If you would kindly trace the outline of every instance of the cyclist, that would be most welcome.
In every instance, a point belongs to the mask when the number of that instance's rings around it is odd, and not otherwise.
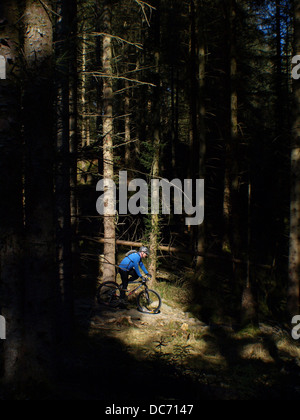
[[[148,247],[143,246],[137,251],[131,251],[127,253],[125,257],[119,265],[119,271],[122,281],[122,288],[120,296],[121,300],[126,304],[126,293],[129,281],[134,281],[141,277],[143,278],[140,271],[141,268],[147,277],[152,277],[148,272],[142,261],[143,259],[148,257],[150,253]]]

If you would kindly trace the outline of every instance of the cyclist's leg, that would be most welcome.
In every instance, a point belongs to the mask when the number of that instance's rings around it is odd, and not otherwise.
[[[139,277],[134,268],[133,268],[129,271],[128,276],[130,276],[129,282],[130,281],[134,281],[138,279]]]
[[[120,298],[123,299],[125,298],[126,294],[125,290],[127,289],[128,285],[128,277],[129,273],[130,272],[119,269],[120,277],[121,275],[122,284],[122,288],[120,294]]]

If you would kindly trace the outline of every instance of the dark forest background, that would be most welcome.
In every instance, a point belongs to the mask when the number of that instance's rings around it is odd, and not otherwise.
[[[166,279],[192,291],[193,308],[198,317],[205,322],[224,320],[242,326],[268,320],[279,324],[290,323],[292,316],[299,314],[299,164],[299,108],[300,104],[299,81],[292,79],[292,57],[300,53],[300,6],[298,0],[81,0],[0,0],[0,54],[6,57],[8,79],[0,81],[0,254],[1,281],[0,309],[7,322],[7,339],[1,343],[1,372],[4,384],[40,383],[63,362],[56,349],[65,349],[72,342],[76,328],[74,317],[74,301],[82,294],[94,294],[99,281],[114,280],[118,262],[125,252],[142,244],[150,246],[149,270],[153,275],[153,287],[160,283],[162,270],[171,275]],[[153,178],[205,179],[205,220],[201,226],[185,226],[185,215],[113,215],[103,218],[96,212],[97,182],[104,177],[117,180],[121,170],[127,170],[129,179],[142,178],[148,182]]]

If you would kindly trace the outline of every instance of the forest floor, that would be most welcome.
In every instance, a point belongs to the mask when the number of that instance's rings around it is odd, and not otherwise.
[[[113,309],[102,306],[97,303],[92,293],[78,293],[75,303],[76,329],[75,338],[70,346],[58,349],[60,363],[54,385],[47,389],[35,384],[16,397],[20,399],[53,400],[96,400],[119,404],[131,402],[169,402],[180,401],[186,405],[205,400],[300,400],[300,344],[291,338],[291,331],[273,323],[263,323],[243,329],[224,323],[206,323],[193,313],[193,307],[186,305],[187,301],[183,298],[186,290],[183,286],[175,285],[162,281],[155,287],[163,297],[163,303],[159,314],[145,314],[137,311],[135,299],[130,302],[128,309]],[[0,386],[0,400],[6,399],[6,393],[2,395]]]
[[[231,325],[211,324],[207,325],[189,312],[166,295],[160,313],[153,315],[143,314],[136,309],[135,300],[130,304],[128,310],[112,309],[98,305],[93,298],[81,298],[76,300],[76,312],[79,328],[77,340],[72,350],[72,356],[65,360],[61,393],[70,398],[109,400],[116,402],[122,400],[181,400],[185,401],[202,400],[274,399],[291,400],[300,399],[300,346],[291,338],[290,333],[277,326],[265,324],[237,331]]]

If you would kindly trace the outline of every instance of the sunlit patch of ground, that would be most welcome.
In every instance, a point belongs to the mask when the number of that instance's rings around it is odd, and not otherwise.
[[[287,356],[293,359],[296,358],[299,364],[300,358],[300,347],[293,342],[290,341],[292,340],[285,337],[284,337],[280,339],[279,339],[277,343],[278,350],[279,350],[282,356]]]
[[[273,363],[274,361],[269,352],[264,346],[262,343],[253,343],[243,346],[243,347],[240,352],[240,357],[243,359],[251,359],[260,360],[266,363]]]
[[[101,310],[95,314],[90,323],[90,334],[101,332],[105,334],[118,339],[134,354],[138,357],[158,353],[168,355],[173,355],[181,349],[181,353],[179,358],[182,362],[198,356],[201,366],[205,360],[214,365],[226,367],[227,363],[226,358],[220,348],[220,342],[216,341],[215,333],[211,331],[209,327],[197,319],[177,308],[173,308],[164,303],[161,313],[156,315],[150,315],[142,314],[132,307],[129,311],[119,310]],[[279,336],[271,328],[263,327],[263,337],[259,328],[236,333],[232,331],[227,334],[231,342],[226,344],[226,340],[220,340],[226,351],[231,351],[227,347],[234,344],[236,353],[241,360],[260,360],[266,363],[276,363],[273,354],[275,350],[278,357],[283,356],[291,359],[300,360],[300,348],[291,338]],[[264,343],[267,339],[272,341],[272,352],[270,352],[269,344]]]
[[[131,303],[129,310],[114,310],[95,305],[86,320],[90,337],[100,340],[109,338],[121,344],[125,352],[136,360],[145,363],[158,360],[168,366],[172,366],[179,370],[181,375],[191,378],[198,383],[209,387],[218,396],[225,399],[252,398],[261,397],[265,392],[275,398],[282,393],[282,387],[287,397],[295,394],[300,397],[300,345],[292,339],[288,332],[262,323],[259,327],[250,327],[241,331],[234,331],[230,326],[222,325],[207,325],[185,310],[183,306],[172,304],[164,297],[161,312],[155,315],[144,314],[137,311],[134,299]],[[109,342],[105,341],[105,349],[109,352]]]

